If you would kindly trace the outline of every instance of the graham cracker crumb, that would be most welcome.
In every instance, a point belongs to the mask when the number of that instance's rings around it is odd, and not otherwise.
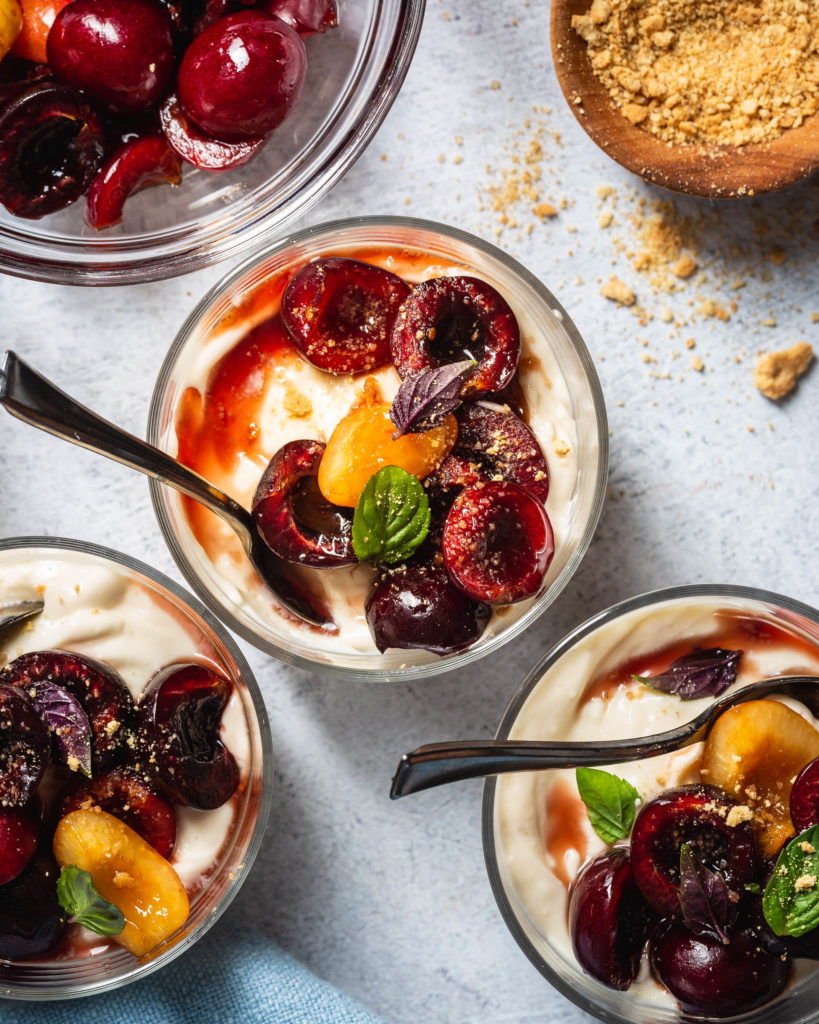
[[[794,887],[797,892],[801,892],[814,889],[816,886],[817,879],[815,875],[805,874],[796,879],[794,883]]]
[[[727,814],[725,821],[729,827],[734,827],[741,823],[753,820],[753,812],[747,805],[738,805],[731,807]]]
[[[283,400],[284,407],[288,414],[294,418],[303,418],[312,414],[312,405],[309,399],[295,387],[289,380],[285,385],[285,392]]]
[[[601,295],[624,306],[631,306],[636,302],[636,297],[633,290],[616,276],[612,276],[609,281],[604,283],[600,290]]]
[[[769,399],[779,400],[792,391],[796,384],[798,377],[806,371],[813,358],[813,347],[805,342],[800,342],[787,349],[759,355],[754,369],[753,378],[755,387]]]

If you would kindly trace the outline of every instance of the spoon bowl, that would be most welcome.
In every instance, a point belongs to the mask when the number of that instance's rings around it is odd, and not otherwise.
[[[163,482],[206,506],[223,520],[236,532],[251,563],[277,601],[287,612],[312,625],[323,627],[333,624],[331,618],[312,598],[294,577],[287,564],[270,550],[259,533],[251,513],[214,485],[162,451],[111,424],[71,398],[23,361],[13,351],[8,351],[0,368],[0,402],[11,414],[29,424],[70,442],[89,449]]]
[[[24,623],[38,614],[43,610],[44,604],[43,600],[30,600],[11,603],[0,606],[0,633],[6,629]]]
[[[736,198],[777,190],[809,176],[819,168],[819,114],[808,117],[800,127],[785,130],[780,136],[769,142],[741,147],[692,144],[670,145],[629,121],[615,104],[593,70],[587,52],[586,43],[572,27],[572,16],[588,13],[592,0],[551,0],[551,47],[554,67],[563,93],[576,118],[592,140],[615,161],[647,181],[678,192],[712,198]]]
[[[652,757],[688,746],[703,739],[719,716],[732,707],[774,693],[801,701],[815,714],[819,714],[819,676],[779,676],[741,687],[716,699],[693,719],[673,729],[657,734],[638,738],[588,742],[552,742],[495,740],[456,741],[425,745],[403,756],[393,779],[390,794],[392,800],[449,782],[509,772],[617,764]]]

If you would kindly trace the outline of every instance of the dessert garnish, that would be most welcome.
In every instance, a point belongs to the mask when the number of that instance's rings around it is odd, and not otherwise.
[[[626,780],[597,769],[577,769],[577,785],[594,831],[611,847],[582,866],[569,892],[569,926],[576,959],[588,973],[610,987],[625,990],[636,979],[645,948],[654,977],[674,995],[685,1012],[710,1017],[726,1017],[758,1007],[781,993],[789,978],[792,957],[819,957],[819,731],[802,715],[777,699],[764,699],[736,705],[719,716],[706,740],[699,765],[702,780],[665,789],[634,812],[638,793]],[[690,680],[685,671],[701,668],[710,678],[698,695],[710,691],[719,672],[735,673],[740,651],[697,650],[675,662],[676,673],[667,673],[672,684],[683,679],[681,695],[690,696]]]
[[[636,805],[640,798],[638,791],[626,780],[600,769],[581,767],[576,770],[576,781],[579,793],[588,813],[590,824],[603,841],[609,844],[628,837],[634,822]]]
[[[423,542],[428,533],[430,520],[429,500],[418,478],[397,466],[385,466],[368,481],[358,500],[353,521],[352,540],[356,557],[361,561],[393,563],[408,559]]]
[[[57,881],[57,897],[61,906],[70,915],[68,923],[77,923],[101,935],[117,935],[124,929],[125,921],[121,911],[113,904],[103,899],[94,887],[90,873],[73,865],[68,865],[63,868]]]
[[[692,700],[707,696],[717,697],[735,683],[742,652],[713,648],[708,649],[698,649],[675,660],[664,672],[649,676],[633,675],[634,679],[664,693],[677,695],[683,700]]]
[[[308,66],[302,37],[337,25],[335,0],[261,0],[255,9],[233,10],[234,4],[159,0],[31,0],[0,0],[0,203],[18,217],[37,218],[66,207],[87,192],[85,219],[92,228],[103,229],[119,222],[127,197],[150,184],[179,183],[182,161],[210,171],[229,170],[250,160],[298,101]]]
[[[239,786],[239,769],[232,754],[219,737],[221,720],[233,685],[210,668],[196,663],[174,663],[161,670],[147,684],[136,707],[124,682],[109,665],[66,651],[37,651],[19,656],[0,672],[0,958],[16,959],[46,953],[58,943],[67,924],[78,923],[113,938],[136,956],[145,955],[173,934],[188,917],[188,895],[169,859],[173,854],[177,832],[176,804],[206,810],[222,806]]]
[[[360,563],[374,564],[377,574],[364,609],[376,647],[420,648],[443,654],[463,649],[480,636],[488,621],[488,605],[522,601],[539,593],[554,552],[554,538],[545,505],[549,489],[549,467],[534,433],[506,401],[520,358],[520,331],[514,314],[499,292],[481,279],[459,276],[428,279],[412,288],[394,273],[356,259],[335,256],[313,260],[300,268],[284,286],[280,313],[272,318],[300,356],[313,367],[333,376],[371,373],[392,363],[402,381],[391,403],[383,396],[384,377],[367,376],[352,406],[330,432],[329,440],[305,439],[286,442],[271,458],[254,495],[252,509],[260,534],[275,555],[314,571]],[[273,329],[262,323],[251,334]],[[257,367],[258,353],[247,356]]]

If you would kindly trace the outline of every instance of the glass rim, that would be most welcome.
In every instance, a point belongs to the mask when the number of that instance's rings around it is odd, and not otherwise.
[[[526,675],[506,707],[494,737],[499,740],[506,739],[524,704],[543,675],[578,642],[599,628],[631,612],[667,601],[699,597],[739,598],[758,602],[803,616],[819,625],[819,610],[803,602],[763,588],[728,584],[686,584],[649,591],[618,602],[596,613],[578,625],[544,653]],[[619,1013],[586,995],[558,974],[545,960],[528,937],[507,897],[500,871],[494,828],[497,775],[484,780],[481,807],[481,832],[485,866],[494,898],[503,921],[522,952],[542,976],[565,998],[585,1012],[607,1024],[633,1024],[633,1018]],[[669,1019],[680,1023],[703,1024],[708,1018],[691,1016],[677,1009]],[[778,997],[771,1002],[741,1015],[722,1019],[728,1021],[754,1021],[754,1015],[777,1003]],[[819,1020],[818,1011],[815,1016],[798,1020]],[[782,1020],[788,1024],[787,1015]]]
[[[0,552],[25,548],[69,552],[97,557],[144,576],[166,590],[198,616],[218,637],[246,686],[257,721],[261,748],[261,786],[259,794],[259,809],[242,863],[244,867],[230,878],[219,902],[191,932],[153,958],[143,962],[135,959],[133,969],[121,975],[64,987],[28,989],[0,984],[1,997],[28,1002],[72,999],[113,990],[145,977],[169,963],[196,943],[216,922],[231,904],[247,877],[259,852],[267,826],[272,802],[273,770],[272,736],[265,704],[251,668],[235,641],[220,620],[192,595],[162,572],[134,557],[106,546],[77,539],[32,535],[0,539]]]
[[[579,540],[560,573],[526,613],[511,626],[482,644],[425,664],[392,669],[376,668],[350,668],[312,660],[264,640],[227,611],[209,594],[183,552],[175,534],[163,501],[164,484],[155,479],[148,480],[152,503],[164,539],[180,572],[202,601],[224,624],[248,643],[287,664],[329,677],[355,682],[386,680],[394,682],[429,678],[461,668],[492,653],[530,627],[561,594],[584,557],[597,528],[604,502],[609,463],[608,419],[601,385],[590,352],[568,312],[544,284],[514,257],[480,237],[456,227],[424,219],[384,215],[374,215],[339,219],[304,228],[289,234],[272,245],[251,254],[209,289],[184,321],[161,366],[150,402],[147,430],[147,441],[159,447],[159,423],[162,403],[179,354],[210,307],[256,267],[292,248],[341,231],[393,228],[437,234],[472,247],[503,265],[554,311],[580,363],[593,400],[598,456],[590,512]]]
[[[108,239],[50,238],[45,245],[27,242],[25,222],[0,230],[0,271],[11,276],[57,284],[84,286],[117,286],[162,280],[190,273],[232,258],[257,245],[266,232],[284,229],[318,203],[341,179],[367,147],[395,101],[411,65],[424,19],[426,0],[397,0],[397,13],[380,70],[363,98],[352,95],[346,109],[352,113],[350,123],[329,151],[303,155],[302,163],[312,164],[309,174],[302,174],[297,187],[284,204],[277,203],[276,195],[267,196],[259,207],[244,206],[234,214],[226,232],[221,217],[205,228],[198,227],[187,233],[172,225],[164,232],[161,241],[130,238],[118,240]],[[360,79],[367,69],[366,61],[359,73]],[[342,117],[344,111],[338,111],[334,123]]]

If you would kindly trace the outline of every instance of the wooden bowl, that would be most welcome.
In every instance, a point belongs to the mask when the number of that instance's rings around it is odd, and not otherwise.
[[[563,93],[578,121],[593,141],[616,162],[648,181],[678,192],[713,198],[731,198],[769,192],[794,183],[810,175],[819,168],[819,113],[810,117],[798,128],[787,129],[773,141],[743,147],[669,144],[631,123],[616,106],[593,70],[588,56],[586,43],[572,27],[572,15],[588,13],[592,0],[551,0],[551,46],[554,66]]]

